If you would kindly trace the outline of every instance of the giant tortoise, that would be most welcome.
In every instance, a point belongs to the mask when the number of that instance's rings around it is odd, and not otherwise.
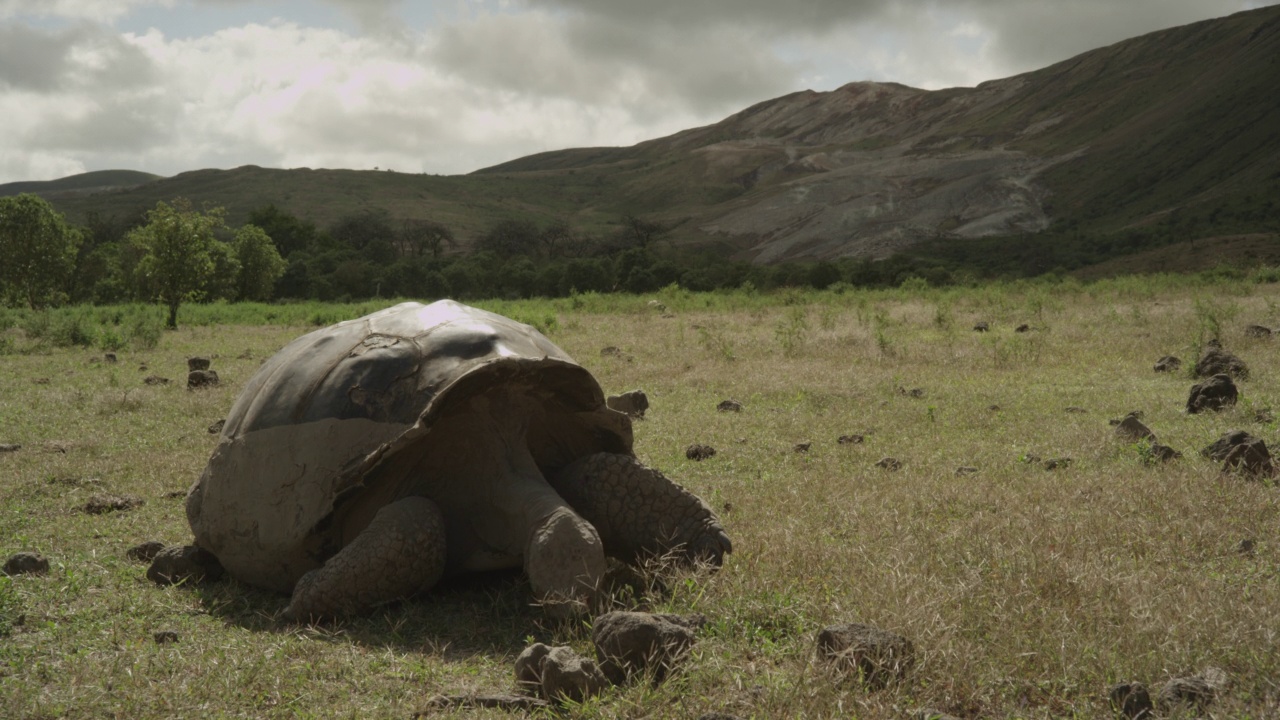
[[[285,615],[297,619],[351,615],[434,586],[442,577],[473,571],[523,566],[537,600],[561,614],[590,601],[610,555],[631,563],[649,554],[720,564],[732,544],[708,504],[634,458],[629,417],[606,407],[601,388],[591,374],[531,326],[445,299],[432,304],[405,303],[301,336],[265,362],[247,384],[228,414],[217,449],[186,498],[186,512],[198,546],[214,554],[233,577],[255,586],[293,594]]]

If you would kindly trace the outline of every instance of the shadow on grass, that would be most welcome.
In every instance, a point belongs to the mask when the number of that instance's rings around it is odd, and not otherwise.
[[[408,652],[429,652],[449,661],[464,662],[478,655],[504,657],[517,655],[532,642],[559,644],[588,635],[585,619],[560,621],[548,617],[541,609],[533,605],[530,587],[520,571],[467,574],[444,582],[429,591],[403,601],[380,607],[367,616],[311,625],[284,621],[281,617],[288,603],[288,596],[257,589],[231,579],[187,586],[187,591],[197,595],[207,612],[229,624],[259,633],[303,633],[313,638],[335,642],[353,642],[372,647],[389,647]]]

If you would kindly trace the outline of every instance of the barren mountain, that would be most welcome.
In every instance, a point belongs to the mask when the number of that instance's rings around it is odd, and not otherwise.
[[[515,217],[541,222],[566,221],[585,232],[605,232],[625,213],[664,221],[676,245],[712,248],[757,262],[888,255],[924,241],[1015,235],[1033,238],[1039,231],[1109,233],[1165,221],[1185,239],[1221,233],[1269,231],[1280,208],[1280,7],[1270,7],[1140,36],[1030,73],[964,88],[927,91],[890,83],[854,82],[831,92],[799,92],[755,105],[715,124],[624,148],[590,148],[541,153],[459,177],[331,170],[273,170],[254,167],[186,173],[125,190],[53,198],[74,220],[92,212],[129,214],[179,195],[226,206],[232,222],[242,221],[250,209],[269,202],[322,225],[349,213],[383,208],[395,218],[425,218],[445,222],[464,242],[500,219]]]

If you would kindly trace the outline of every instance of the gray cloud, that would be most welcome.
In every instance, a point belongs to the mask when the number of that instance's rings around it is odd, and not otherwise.
[[[28,91],[49,92],[80,88],[96,94],[149,84],[156,79],[155,67],[143,52],[103,26],[86,23],[81,23],[58,30],[45,30],[11,22],[0,25],[0,86]]]

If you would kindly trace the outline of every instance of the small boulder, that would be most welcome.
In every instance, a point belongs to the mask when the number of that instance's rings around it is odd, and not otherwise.
[[[1236,379],[1247,380],[1249,375],[1248,367],[1240,358],[1222,348],[1217,343],[1211,342],[1198,360],[1195,369],[1195,377],[1208,377],[1220,374],[1226,374]]]
[[[144,384],[151,386],[156,386],[167,385],[171,382],[168,378],[152,375],[144,379]]]
[[[660,681],[683,659],[695,641],[695,630],[706,618],[653,614],[638,612],[614,611],[596,618],[593,627],[592,637],[601,669],[606,677],[616,684],[621,684],[638,675],[650,673],[655,681]]]
[[[1201,450],[1200,454],[1210,460],[1221,461],[1225,459],[1235,447],[1257,439],[1249,433],[1241,430],[1234,430],[1226,433],[1213,443]]]
[[[164,543],[157,541],[146,541],[130,548],[126,552],[126,557],[132,560],[144,562],[151,562],[165,547]]]
[[[157,631],[153,633],[153,639],[156,644],[166,644],[177,643],[179,639],[178,633],[171,630],[165,630],[161,631]]]
[[[837,440],[838,444],[844,445],[851,444],[861,444],[866,440],[863,434],[849,434],[840,436]]]
[[[973,327],[974,332],[986,332],[990,330],[990,326],[989,322],[985,321],[978,321]]]
[[[1177,356],[1167,355],[1162,357],[1154,364],[1154,372],[1175,372],[1180,369],[1182,362]]]
[[[112,352],[105,353],[103,358],[105,362],[110,363],[116,363],[118,360],[116,353]]]
[[[1138,720],[1151,717],[1154,709],[1150,695],[1145,685],[1139,682],[1129,682],[1113,685],[1108,692],[1109,700],[1113,709],[1130,720]]]
[[[956,476],[963,477],[975,474],[979,472],[979,468],[971,466],[959,466],[955,472]]]
[[[207,430],[209,434],[220,434],[225,424],[225,419],[221,419],[208,426]]]
[[[1165,714],[1171,714],[1181,709],[1187,709],[1197,713],[1203,712],[1216,698],[1220,690],[1225,689],[1215,681],[1219,678],[1211,678],[1201,674],[1170,679],[1159,691],[1156,703],[1160,711]]]
[[[1144,457],[1147,463],[1151,464],[1168,462],[1182,458],[1182,453],[1166,445],[1161,444],[1157,442],[1152,442],[1147,448]]]
[[[146,503],[143,499],[133,496],[121,496],[106,494],[93,495],[83,508],[85,513],[99,515],[114,512],[125,512],[141,506]]]
[[[733,399],[726,399],[717,404],[717,410],[720,412],[742,412],[743,406],[740,402]]]
[[[41,575],[47,573],[51,567],[49,561],[38,552],[18,552],[8,558],[3,567],[3,573],[8,576],[27,574],[34,574]]]
[[[1031,329],[1030,325],[1025,323],[1018,325],[1015,329],[1015,333],[1025,333],[1030,331]]]
[[[1153,431],[1142,422],[1135,413],[1130,413],[1115,425],[1114,434],[1119,438],[1128,442],[1134,442],[1145,440],[1154,443],[1157,439]]]
[[[620,357],[624,354],[622,350],[616,346],[606,346],[600,350],[600,357]]]
[[[1251,558],[1255,557],[1256,551],[1256,540],[1252,538],[1244,538],[1237,543],[1236,548],[1236,552],[1242,556],[1247,558]]]
[[[686,450],[686,458],[695,461],[700,461],[712,457],[716,454],[716,450],[712,447],[708,445],[695,443],[689,446]]]
[[[197,356],[195,357],[190,357],[187,359],[188,371],[191,372],[208,370],[211,365],[211,359],[207,357]]]
[[[852,623],[828,626],[819,633],[817,643],[819,656],[827,661],[838,673],[859,679],[870,688],[877,689],[902,679],[915,664],[915,651],[913,643],[903,636],[868,625]]]
[[[1244,330],[1244,335],[1251,338],[1264,339],[1270,338],[1273,334],[1273,330],[1267,327],[1259,325],[1249,325]]]
[[[188,389],[194,389],[211,387],[215,387],[219,385],[219,377],[216,371],[206,369],[204,370],[194,370],[188,373],[187,384]]]
[[[1044,461],[1043,466],[1046,471],[1051,471],[1068,468],[1073,464],[1074,460],[1070,457],[1061,457],[1057,458],[1052,458]]]
[[[807,452],[810,450],[812,443],[811,441],[802,441],[804,442],[795,443],[793,446],[793,451],[797,453],[802,453]]]
[[[1230,375],[1226,373],[1219,373],[1193,386],[1190,391],[1186,406],[1186,412],[1193,414],[1208,410],[1213,411],[1220,411],[1236,404],[1239,395],[1238,390]]]
[[[158,553],[154,558],[146,574],[147,578],[158,584],[165,585],[186,582],[197,583],[207,581],[216,581],[222,577],[224,570],[214,555],[203,549],[193,545],[168,547]]]
[[[10,453],[19,451],[22,447],[21,444],[11,443],[0,444],[0,453]]]
[[[639,389],[606,398],[606,406],[614,411],[621,412],[633,418],[643,418],[646,411],[649,407],[647,395]]]
[[[569,646],[549,647],[541,643],[536,643],[523,651],[516,661],[515,670],[517,684],[526,691],[552,702],[578,702],[601,693],[608,685],[608,681],[595,662],[579,655]]]
[[[1233,446],[1223,460],[1223,472],[1241,475],[1250,478],[1255,478],[1273,477],[1276,473],[1277,468],[1264,441],[1259,438],[1252,438],[1247,441]]]
[[[901,469],[903,465],[901,461],[893,457],[885,456],[875,463],[876,467],[891,471],[896,471]]]

